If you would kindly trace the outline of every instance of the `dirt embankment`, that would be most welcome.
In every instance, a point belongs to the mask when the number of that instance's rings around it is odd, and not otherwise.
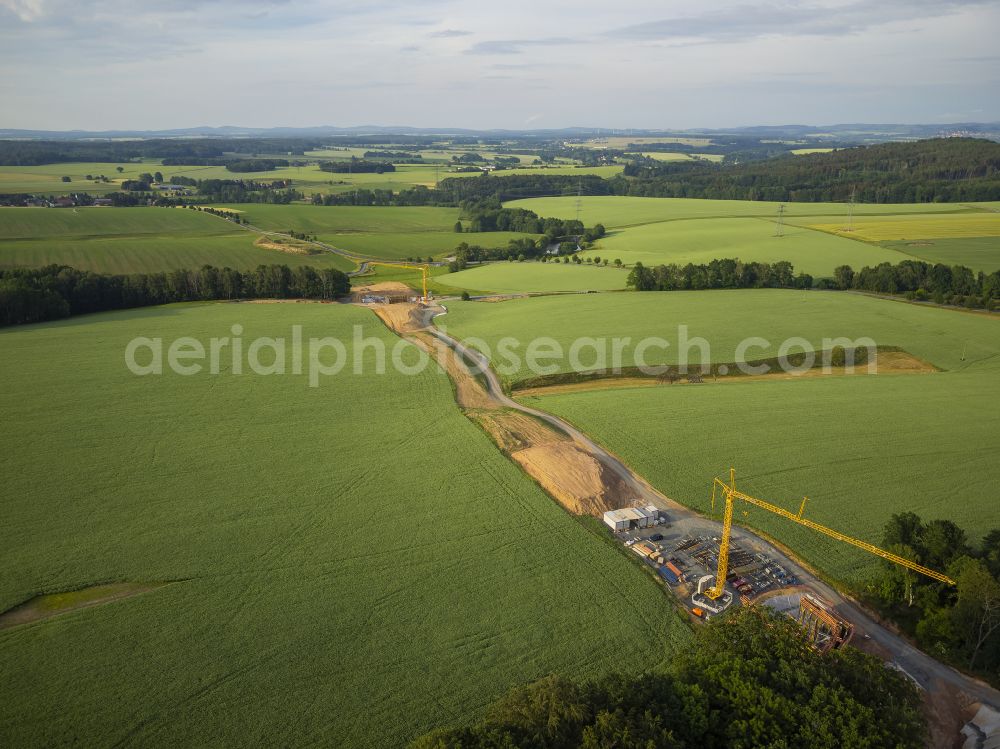
[[[426,331],[424,322],[426,310],[419,304],[394,304],[390,305],[372,305],[373,310],[389,328],[427,351],[447,373],[454,384],[456,399],[466,416],[475,422],[490,436],[500,449],[515,461],[567,510],[575,514],[601,515],[607,510],[622,507],[638,498],[615,473],[578,445],[567,435],[557,431],[531,416],[503,406],[494,399],[462,358],[449,347]]]
[[[667,379],[663,377],[641,376],[628,377],[614,376],[596,376],[586,380],[520,388],[515,385],[514,394],[518,398],[532,396],[552,395],[595,390],[659,386],[664,385],[690,385],[686,378]],[[792,373],[777,369],[758,375],[744,375],[738,372],[726,375],[708,374],[702,376],[699,385],[771,380],[792,380],[805,378],[869,375],[868,364],[858,364],[852,371],[842,367],[830,367],[827,372],[820,366],[798,373]],[[940,371],[936,367],[904,351],[878,351],[874,375],[899,374],[926,374]]]
[[[293,238],[274,235],[263,235],[254,242],[255,246],[265,249],[272,250],[295,255],[315,255],[323,251],[313,245]]]

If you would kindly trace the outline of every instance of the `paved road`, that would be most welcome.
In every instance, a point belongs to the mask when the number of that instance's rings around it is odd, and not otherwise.
[[[881,626],[855,602],[846,598],[816,577],[798,562],[749,530],[733,525],[732,532],[733,542],[763,553],[780,563],[820,597],[834,605],[838,613],[856,626],[856,637],[862,638],[866,635],[877,645],[892,655],[893,661],[915,680],[923,689],[931,690],[939,679],[956,687],[977,701],[1000,707],[1000,692],[945,665],[927,655],[899,636]],[[497,404],[532,415],[568,435],[582,448],[619,476],[643,502],[654,505],[668,513],[672,527],[689,536],[721,536],[722,524],[708,519],[662,494],[617,458],[565,420],[543,411],[523,405],[505,394],[498,378],[484,356],[436,328],[432,319],[447,312],[443,307],[427,308],[425,316],[428,332],[473,363],[482,371],[488,385],[489,395]]]

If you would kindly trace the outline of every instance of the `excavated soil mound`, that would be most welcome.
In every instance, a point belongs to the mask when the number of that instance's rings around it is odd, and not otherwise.
[[[366,285],[358,286],[352,285],[352,291],[357,292],[377,292],[384,291],[416,293],[408,286],[400,282],[392,281],[385,281]]]
[[[372,309],[390,329],[400,334],[416,332],[425,328],[423,316],[425,308],[418,304],[406,302],[407,303],[372,305]]]
[[[637,497],[618,476],[606,468],[598,460],[569,441],[563,441],[528,448],[512,453],[511,457],[567,510],[575,514],[585,514],[600,517],[606,511],[628,505]]]

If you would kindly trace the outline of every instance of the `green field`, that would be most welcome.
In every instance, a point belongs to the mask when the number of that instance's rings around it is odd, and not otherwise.
[[[0,166],[0,193],[34,193],[48,195],[61,195],[70,192],[83,192],[98,195],[121,190],[121,181],[136,178],[144,172],[153,173],[160,171],[168,182],[170,177],[181,176],[197,179],[241,179],[263,181],[278,179],[291,180],[293,188],[307,195],[347,192],[357,188],[399,191],[415,185],[434,186],[437,180],[452,177],[477,177],[480,173],[454,172],[448,163],[402,164],[396,166],[395,171],[383,173],[333,173],[320,170],[318,162],[300,166],[280,167],[267,172],[233,172],[222,166],[207,166],[191,165],[163,166],[160,159],[145,159],[140,161],[113,163],[108,162],[64,163],[33,166]],[[582,167],[571,164],[561,164],[553,166],[528,166],[524,155],[521,167],[498,172],[503,175],[526,174],[560,174],[614,176],[622,171],[623,166]],[[309,152],[308,157],[324,160],[340,160],[362,155],[367,148],[345,151]],[[108,184],[84,180],[87,175],[104,175],[110,180]],[[61,176],[70,176],[71,183],[62,183]],[[116,170],[118,166],[124,167],[121,173]]]
[[[775,237],[779,204],[766,202],[602,196],[582,198],[580,216],[586,225],[601,223],[611,230],[589,254],[618,259],[629,265],[639,261],[646,265],[701,263],[727,257],[760,262],[791,261],[797,270],[818,277],[830,277],[835,267],[846,264],[856,268],[885,262],[896,263],[920,253],[901,254],[897,244],[878,240],[920,237],[986,237],[1000,232],[997,215],[989,204],[861,204],[854,206],[854,232],[841,231],[849,222],[847,205],[832,203],[785,203],[783,237]],[[576,216],[576,197],[557,197],[511,201],[508,206],[530,209],[541,215],[568,218]],[[974,268],[992,271],[990,258],[977,249]]]
[[[411,256],[448,256],[460,242],[464,241],[489,248],[506,247],[511,239],[536,236],[511,232],[455,233],[454,226],[460,215],[459,208],[431,207],[402,207],[233,204],[227,207],[239,211],[251,224],[266,230],[282,232],[292,230],[316,235],[321,241],[349,251],[380,259],[399,259]]]
[[[817,277],[830,277],[837,266],[846,264],[858,269],[884,262],[896,263],[907,258],[896,251],[809,229],[788,225],[783,228],[783,236],[776,236],[776,226],[772,219],[746,218],[720,218],[664,221],[611,232],[596,244],[596,248],[583,254],[622,260],[626,264],[642,263],[649,266],[671,263],[683,265],[690,263],[703,264],[717,258],[738,258],[744,261],[767,262],[790,261],[797,272],[804,272]]]
[[[101,208],[0,208],[0,267],[64,264],[84,270],[113,273],[155,272],[181,268],[195,269],[205,264],[248,270],[262,264],[308,265],[351,270],[356,266],[350,261],[332,253],[301,256],[254,246],[257,235],[220,218],[192,210],[168,208]]]
[[[961,265],[988,273],[1000,270],[1000,237],[977,237],[975,238],[957,238],[910,241],[883,241],[881,246],[903,252],[923,261],[951,265]]]
[[[468,269],[442,277],[441,281],[450,286],[462,289],[510,293],[577,291],[599,291],[625,289],[627,271],[618,268],[556,263],[522,262],[501,262]]]
[[[132,337],[230,336],[233,324],[244,325],[243,339],[288,335],[295,323],[309,336],[338,336],[351,348],[352,328],[392,345],[397,340],[366,309],[320,304],[180,305],[93,316],[0,332],[0,404],[5,418],[0,457],[6,488],[0,538],[0,611],[36,595],[112,581],[177,582],[144,594],[0,632],[1,732],[6,745],[261,745],[398,746],[434,726],[466,723],[508,688],[555,671],[577,679],[612,670],[638,671],[666,660],[689,636],[663,591],[616,550],[558,507],[457,410],[447,378],[431,369],[420,375],[354,376],[349,368],[309,389],[306,376],[212,375],[135,377],[124,368],[123,351]],[[621,659],[643,642],[649,656]],[[370,369],[376,355],[368,346],[363,359]]]
[[[589,196],[580,199],[580,218],[587,227],[600,222],[610,229],[679,219],[706,218],[761,217],[774,219],[780,204],[776,202],[674,198],[651,198],[616,196]],[[913,213],[960,213],[979,214],[983,209],[971,205],[939,203],[935,204],[857,204],[854,209],[855,215],[891,215]],[[576,218],[577,196],[535,198],[511,201],[504,205],[534,210],[538,215],[567,219]],[[843,216],[846,222],[848,206],[841,203],[786,203],[785,220],[793,223],[797,217],[828,216]]]
[[[679,325],[686,325],[689,339],[700,335],[711,343],[710,360],[717,362],[734,362],[738,344],[745,338],[758,335],[770,341],[771,347],[750,349],[749,359],[776,355],[780,342],[792,336],[802,336],[818,348],[824,338],[870,336],[878,345],[897,346],[943,369],[983,368],[1000,357],[1000,320],[983,315],[959,312],[842,292],[754,289],[631,293],[542,297],[495,304],[457,302],[450,306],[446,324],[453,336],[481,338],[495,351],[497,342],[505,336],[515,336],[523,342],[550,335],[567,351],[574,340],[588,336],[609,341],[615,337],[631,336],[633,344],[623,352],[623,366],[634,366],[634,344],[645,337],[660,336],[672,344],[668,349],[653,348],[644,355],[648,364],[678,363]],[[524,361],[508,378],[515,381],[532,375]],[[559,361],[559,372],[572,371],[566,359]]]
[[[707,511],[711,478],[735,465],[743,488],[796,511],[803,494],[810,497],[807,513],[810,518],[877,544],[890,514],[911,509],[925,518],[951,518],[976,539],[1000,524],[1000,509],[992,490],[1000,480],[996,449],[1000,425],[1000,319],[843,293],[770,290],[740,290],[553,297],[509,301],[501,304],[454,303],[439,321],[453,335],[482,337],[494,351],[498,340],[510,334],[525,344],[536,336],[552,336],[567,350],[574,337],[661,336],[673,346],[659,361],[677,362],[678,324],[689,325],[689,335],[708,339],[713,362],[731,362],[739,339],[762,335],[773,347],[753,350],[755,356],[774,356],[781,340],[798,335],[819,345],[823,337],[869,336],[882,345],[898,346],[946,371],[936,373],[744,381],[606,390],[525,398],[528,404],[563,415],[619,456],[670,497]],[[879,566],[869,556],[753,510],[736,520],[765,529],[837,579],[859,584]],[[524,366],[511,380],[530,374]]]

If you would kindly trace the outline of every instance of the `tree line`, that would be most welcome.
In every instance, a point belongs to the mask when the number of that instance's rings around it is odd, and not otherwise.
[[[970,543],[964,531],[951,521],[940,519],[925,522],[913,511],[893,515],[883,531],[882,547],[910,561],[944,572],[956,582],[955,586],[946,585],[896,564],[885,562],[885,573],[873,591],[876,605],[889,615],[928,652],[969,669],[990,674],[995,683],[1000,661],[1000,529],[990,530],[977,548]]]
[[[285,265],[260,265],[255,270],[243,271],[206,265],[197,270],[179,270],[145,274],[113,275],[83,271],[67,266],[52,265],[36,269],[21,268],[0,270],[0,326],[39,322],[88,313],[188,301],[254,298],[302,298],[331,300],[350,292],[350,279],[341,270],[300,266],[292,269]]]
[[[543,747],[547,749],[719,749],[731,747],[810,747],[814,749],[883,749],[916,749],[924,746],[926,726],[917,689],[896,671],[886,668],[880,660],[850,647],[821,654],[810,647],[798,623],[765,607],[740,607],[698,629],[692,646],[673,656],[666,668],[641,675],[609,675],[583,683],[555,675],[515,688],[489,706],[483,718],[468,726],[435,730],[413,741],[410,749],[512,749],[516,747]]]
[[[906,260],[894,265],[886,262],[874,267],[867,266],[856,272],[848,265],[837,266],[832,281],[824,279],[820,285],[827,288],[851,289],[888,294],[901,294],[913,300],[965,306],[971,308],[1000,309],[1000,270],[989,274],[959,265],[950,266],[940,263],[933,264],[916,260]]]
[[[360,159],[353,157],[349,160],[320,162],[318,168],[322,171],[333,173],[379,173],[396,172],[394,164],[384,161],[376,161]]]
[[[744,262],[738,259],[715,259],[706,264],[689,264],[682,266],[675,264],[665,264],[647,268],[640,262],[635,263],[626,281],[627,285],[637,291],[661,291],[727,288],[812,288],[814,278],[805,272],[795,275],[792,263],[788,261],[778,261],[774,263]]]
[[[272,171],[280,167],[290,167],[290,162],[286,159],[244,159],[242,160],[229,161],[224,165],[228,171],[235,172],[263,172]]]
[[[0,166],[29,166],[66,162],[99,162],[122,163],[144,158],[164,159],[164,165],[196,165],[200,159],[222,160],[228,154],[286,154],[303,155],[305,151],[323,147],[323,141],[318,139],[261,137],[252,139],[234,138],[153,138],[149,139],[96,141],[88,140],[0,140]]]

